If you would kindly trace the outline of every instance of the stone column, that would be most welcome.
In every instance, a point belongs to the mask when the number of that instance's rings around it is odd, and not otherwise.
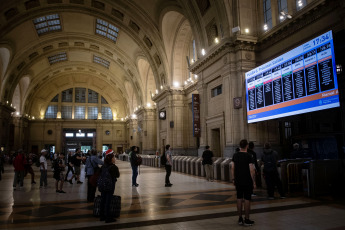
[[[137,119],[128,119],[127,122],[127,126],[129,131],[128,136],[129,134],[129,147],[134,146],[132,145],[139,146],[139,142],[138,127],[138,123]]]
[[[10,125],[12,124],[12,120],[11,113],[12,113],[16,110],[14,108],[6,104],[4,104],[0,102],[0,145],[1,149],[4,149],[0,151],[2,152],[3,151],[9,152],[11,147],[9,142],[10,140]]]
[[[136,112],[138,119],[138,125],[140,129],[138,134],[139,140],[142,144],[142,148],[141,152],[144,154],[155,154],[156,148],[157,150],[156,135],[156,121],[157,123],[156,109],[152,108],[141,108]]]
[[[202,154],[205,148],[204,148],[207,144],[207,127],[206,123],[207,111],[207,85],[202,83],[202,81],[199,81],[197,87],[197,91],[199,92],[200,98],[200,127],[201,131],[200,144],[198,151],[198,156],[202,156]]]

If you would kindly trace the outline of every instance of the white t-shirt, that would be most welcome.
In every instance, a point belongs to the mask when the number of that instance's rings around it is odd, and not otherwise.
[[[47,162],[46,157],[42,155],[40,158],[40,163],[44,163],[45,170],[47,170]],[[41,164],[40,166],[40,170],[43,170],[43,168]]]

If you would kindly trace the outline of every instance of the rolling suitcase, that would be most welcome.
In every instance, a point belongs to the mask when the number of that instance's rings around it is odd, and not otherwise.
[[[120,216],[121,208],[121,196],[119,196],[113,195],[110,206],[110,211],[113,217],[117,218]],[[94,202],[93,214],[95,217],[99,217],[100,215],[100,214],[101,196],[96,196]]]

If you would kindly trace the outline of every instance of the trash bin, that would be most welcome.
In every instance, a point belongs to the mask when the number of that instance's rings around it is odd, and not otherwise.
[[[221,163],[223,160],[223,158],[219,158],[213,162],[214,175],[214,179],[216,180],[220,180],[221,178]]]
[[[221,180],[224,181],[229,181],[230,179],[230,173],[229,175],[230,169],[229,171],[231,160],[230,158],[228,158],[224,159],[221,163]]]
[[[196,176],[201,176],[202,174],[203,169],[202,164],[202,159],[200,156],[195,162],[195,171],[194,171]]]

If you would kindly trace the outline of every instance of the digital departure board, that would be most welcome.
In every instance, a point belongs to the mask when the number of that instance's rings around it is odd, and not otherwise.
[[[315,111],[332,108],[340,106],[337,80],[332,31],[330,31],[292,50],[250,71],[245,74],[246,88],[247,115],[248,123],[250,123],[272,119]]]

